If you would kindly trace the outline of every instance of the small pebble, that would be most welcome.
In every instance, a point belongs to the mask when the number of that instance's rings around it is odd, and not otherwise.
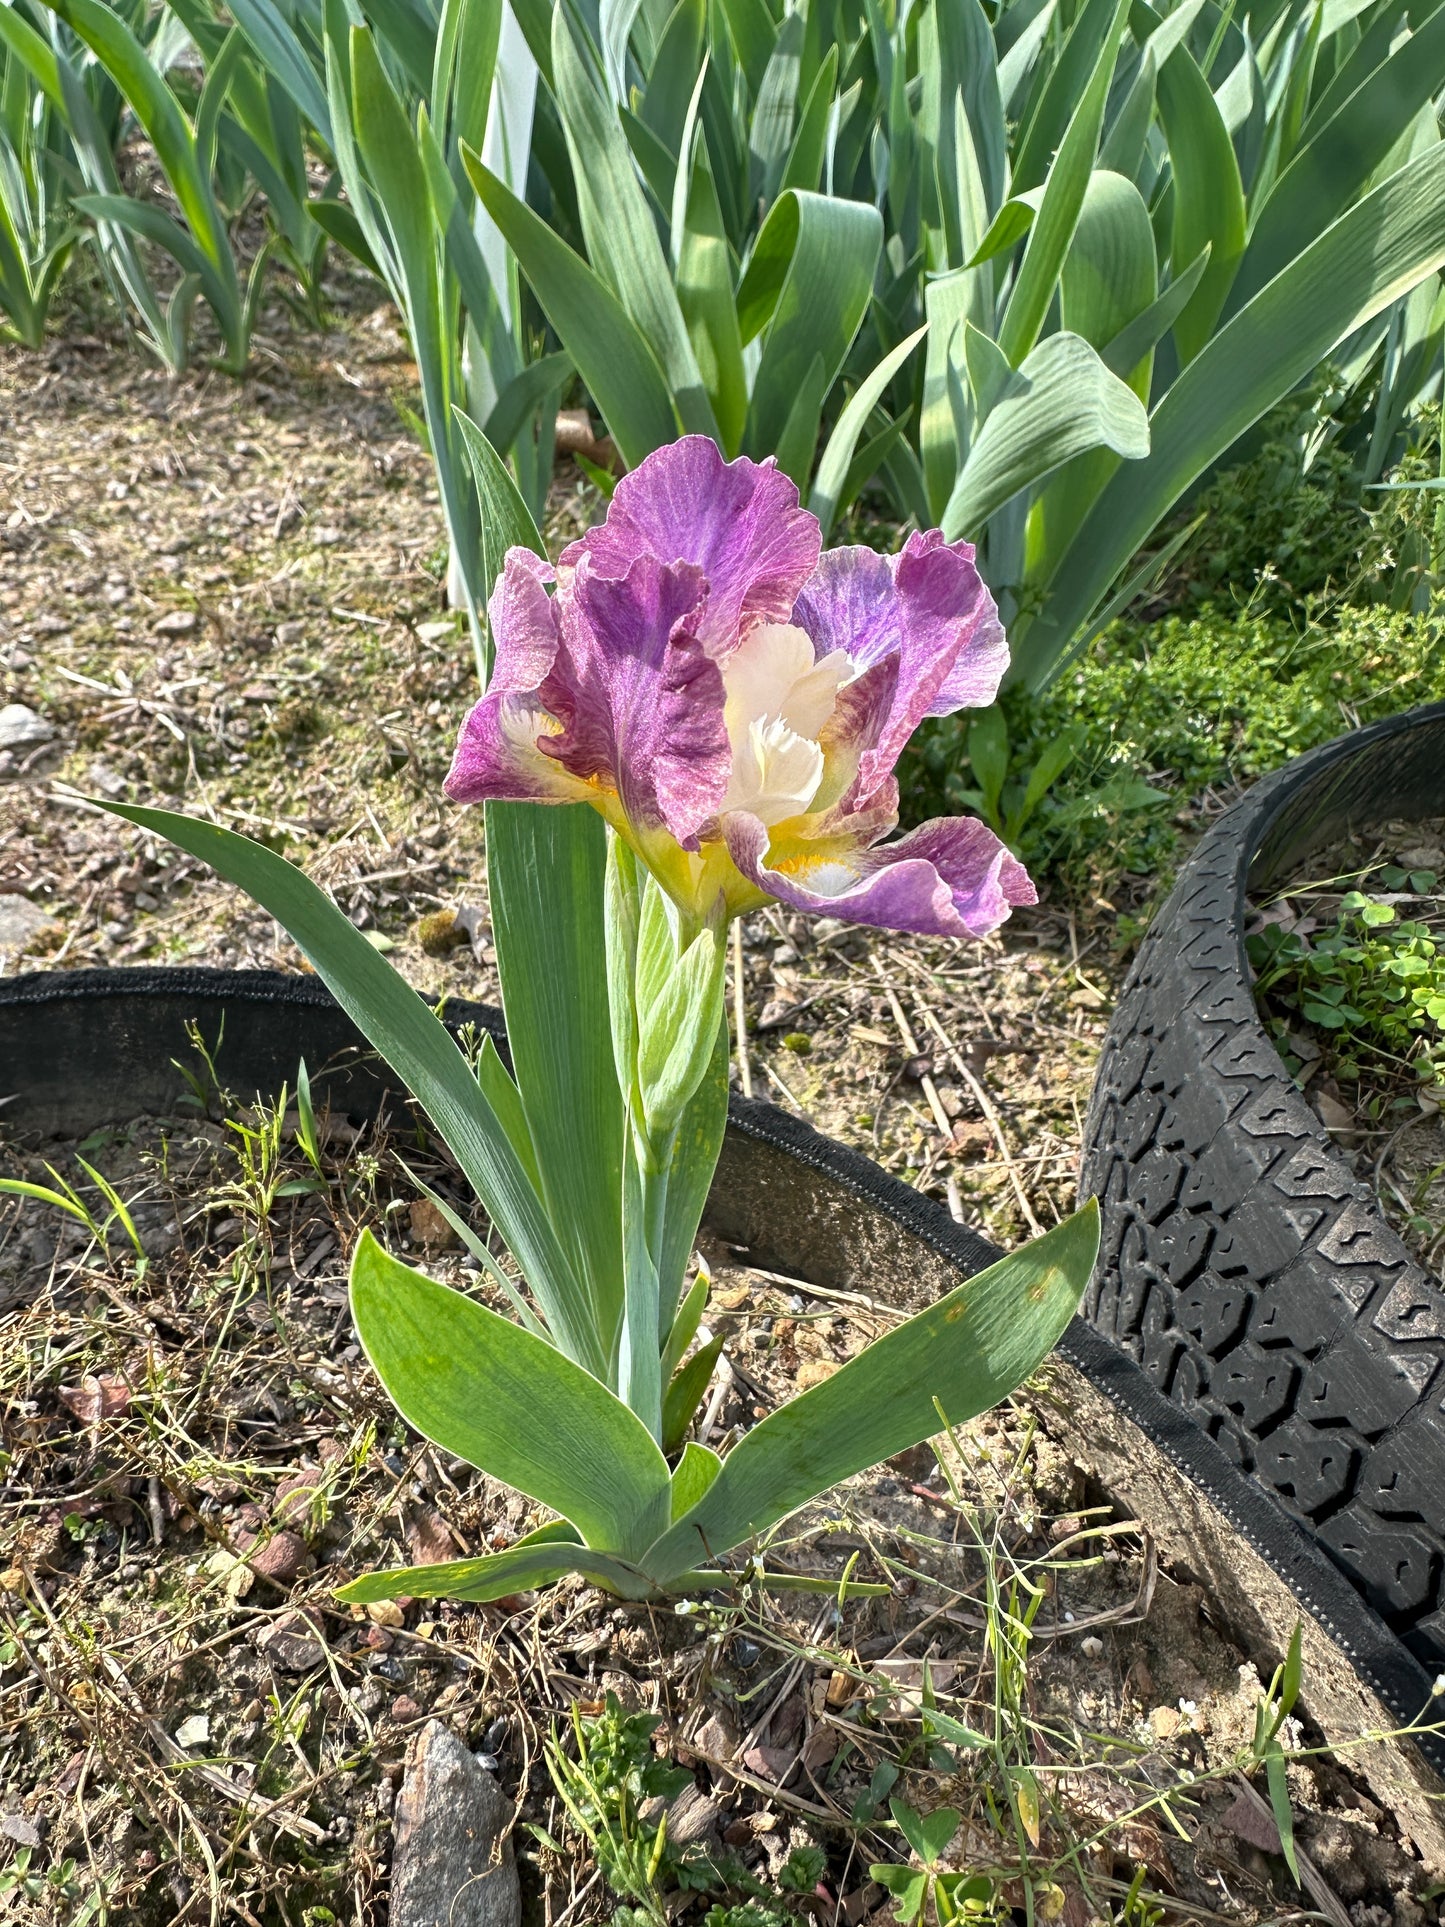
[[[0,950],[21,949],[51,920],[45,909],[17,893],[0,893]]]
[[[14,703],[0,707],[0,749],[10,750],[28,748],[50,741],[55,735],[54,726],[26,704]]]
[[[254,1571],[282,1586],[289,1584],[299,1573],[308,1556],[307,1548],[303,1539],[288,1530],[283,1529],[276,1532],[263,1544],[246,1552],[247,1562]]]
[[[159,636],[176,636],[190,634],[195,630],[197,621],[195,610],[179,609],[170,612],[160,618],[153,626],[155,634]]]

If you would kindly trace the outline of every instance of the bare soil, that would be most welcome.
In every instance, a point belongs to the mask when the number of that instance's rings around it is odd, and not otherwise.
[[[334,1589],[361,1570],[481,1553],[541,1522],[527,1502],[406,1432],[362,1359],[346,1309],[346,1263],[361,1228],[381,1226],[399,1252],[466,1290],[489,1290],[409,1173],[465,1202],[457,1172],[414,1140],[325,1120],[320,1174],[296,1150],[295,1122],[219,1096],[212,1112],[94,1132],[82,1152],[128,1200],[145,1263],[114,1224],[101,1248],[83,1226],[29,1205],[7,1213],[0,1347],[7,1411],[7,1567],[0,1575],[0,1649],[7,1708],[0,1828],[51,1866],[74,1859],[70,1890],[45,1894],[22,1919],[65,1921],[100,1894],[117,1920],[311,1922],[384,1920],[390,1817],[411,1735],[440,1717],[490,1760],[517,1801],[529,1920],[606,1920],[612,1905],[572,1845],[560,1856],[527,1828],[569,1841],[540,1746],[573,1705],[595,1714],[608,1693],[662,1715],[657,1743],[694,1768],[699,1801],[753,1877],[766,1881],[799,1844],[826,1849],[827,1919],[889,1918],[867,1866],[899,1855],[888,1796],[965,1813],[952,1864],[997,1871],[1006,1897],[1022,1905],[1025,1880],[1072,1924],[1108,1918],[1140,1868],[1163,1920],[1274,1920],[1299,1906],[1273,1826],[1240,1775],[1264,1681],[1210,1618],[1208,1599],[1160,1571],[1147,1535],[1103,1506],[1075,1464],[1048,1387],[826,1495],[760,1549],[770,1569],[891,1587],[887,1599],[740,1592],[656,1609],[623,1607],[578,1584],[484,1608],[415,1600],[346,1609]],[[708,1319],[726,1337],[730,1385],[710,1410],[713,1444],[727,1445],[794,1390],[834,1371],[897,1315],[720,1263]],[[1289,1772],[1300,1843],[1366,1927],[1420,1927],[1423,1871],[1349,1771],[1302,1751]],[[922,1725],[925,1676],[941,1713],[1001,1742],[999,1755],[941,1751]],[[1033,1783],[1038,1817],[1022,1855],[1006,1814],[1008,1773]],[[42,1157],[12,1148],[14,1169],[44,1183]],[[69,1171],[81,1146],[46,1144],[44,1159]],[[1309,1733],[1292,1719],[1284,1739],[1304,1750]]]
[[[113,1224],[105,1248],[47,1206],[10,1199],[0,1210],[0,1382],[6,1403],[4,1551],[0,1563],[0,1834],[45,1876],[40,1895],[10,1894],[8,1919],[305,1923],[384,1919],[391,1808],[409,1737],[427,1716],[445,1718],[492,1759],[534,1833],[518,1834],[531,1919],[608,1917],[540,1765],[541,1735],[575,1701],[594,1708],[608,1689],[663,1714],[658,1741],[692,1763],[727,1839],[762,1873],[808,1836],[830,1852],[819,1917],[855,1927],[884,1901],[866,1866],[900,1854],[886,1792],[965,1810],[959,1853],[1018,1875],[1021,1851],[994,1768],[929,1764],[920,1715],[925,1655],[941,1709],[1006,1743],[1040,1789],[1038,1836],[1021,1850],[1072,1925],[1111,1917],[1140,1867],[1164,1919],[1277,1920],[1301,1909],[1269,1822],[1232,1777],[1263,1683],[1211,1622],[1208,1601],[1159,1570],[1146,1536],[1099,1508],[1049,1401],[1022,1399],[950,1441],[859,1479],[788,1527],[768,1556],[815,1572],[894,1581],[887,1601],[740,1594],[681,1615],[623,1607],[579,1587],[490,1607],[339,1608],[333,1587],[358,1570],[505,1544],[530,1523],[525,1503],[405,1433],[358,1352],[345,1307],[346,1261],[361,1226],[476,1289],[382,1136],[332,1131],[320,1179],[297,1153],[290,1122],[216,1100],[211,1115],[122,1121],[78,1145],[0,1144],[5,1171],[47,1184],[46,1159],[99,1204],[76,1159],[87,1157],[130,1201],[145,1265]],[[469,647],[445,604],[442,529],[429,467],[402,420],[415,377],[392,315],[346,282],[329,332],[294,335],[280,311],[266,316],[253,380],[164,379],[117,340],[72,337],[35,358],[0,349],[0,704],[26,704],[53,733],[0,755],[0,970],[158,962],[301,968],[285,934],[202,868],[96,808],[93,797],[185,807],[264,838],[304,865],[421,989],[496,1001],[480,820],[446,804],[439,785],[474,685]],[[1074,1201],[1079,1121],[1118,973],[1106,931],[1049,902],[968,951],[762,914],[743,931],[748,1047],[733,1076],[870,1154],[1005,1245],[1057,1220]],[[739,1371],[714,1420],[721,1437],[840,1362],[888,1317],[724,1266],[713,1304]],[[1419,1927],[1437,1911],[1393,1825],[1342,1767],[1302,1757],[1289,1768],[1300,1836],[1356,1927]],[[548,534],[559,539],[600,512],[595,492],[560,467]],[[1035,1594],[1039,1602],[1002,1703],[997,1635]]]

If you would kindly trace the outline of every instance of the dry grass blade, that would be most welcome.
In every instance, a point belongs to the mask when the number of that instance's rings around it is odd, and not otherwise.
[[[948,1052],[956,1070],[973,1094],[994,1136],[1001,1157],[1006,1167],[1025,1221],[1034,1236],[1042,1236],[1044,1229],[1033,1210],[1019,1172],[1019,1168],[1010,1146],[997,1110],[983,1084],[950,1039],[932,1010],[924,1007],[925,1018]]]

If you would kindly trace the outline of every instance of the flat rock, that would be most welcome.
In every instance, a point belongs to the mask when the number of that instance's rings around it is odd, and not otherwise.
[[[112,767],[103,761],[97,760],[88,765],[87,776],[91,787],[113,798],[119,798],[125,793],[126,781]]]
[[[153,633],[158,636],[177,636],[191,634],[198,624],[195,610],[185,609],[176,609],[162,616],[153,626]]]
[[[24,749],[49,741],[55,736],[54,726],[35,711],[24,704],[13,703],[0,707],[0,750]]]
[[[709,1794],[704,1793],[694,1786],[683,1789],[668,1814],[668,1838],[677,1847],[712,1844],[719,1837],[723,1821],[723,1809],[721,1801]]]
[[[309,1672],[321,1666],[325,1660],[326,1648],[316,1634],[316,1626],[297,1613],[280,1621],[264,1636],[261,1645],[278,1670],[297,1674]]]
[[[17,950],[24,947],[50,919],[46,910],[17,893],[0,894],[0,950]]]
[[[396,1801],[389,1927],[521,1927],[521,1901],[510,1831],[513,1809],[491,1774],[479,1766],[462,1741],[440,1721],[432,1720],[419,1732],[410,1749],[405,1780]]]

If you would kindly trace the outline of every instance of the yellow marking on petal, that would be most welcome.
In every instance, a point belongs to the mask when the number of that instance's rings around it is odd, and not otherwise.
[[[720,902],[728,918],[765,906],[772,899],[738,871],[723,841],[716,839],[705,841],[697,852],[686,851],[663,829],[644,830],[623,816],[620,810],[604,814],[686,917],[705,922],[717,913]]]
[[[801,879],[822,871],[835,870],[843,874],[843,888],[858,880],[857,859],[861,851],[858,839],[840,834],[822,836],[809,833],[810,823],[816,819],[799,817],[773,827],[765,860],[767,867],[789,876]]]

